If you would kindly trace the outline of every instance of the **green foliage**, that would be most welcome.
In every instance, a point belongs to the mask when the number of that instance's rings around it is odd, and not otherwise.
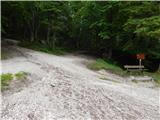
[[[0,76],[1,78],[1,86],[8,86],[10,81],[13,80],[13,75],[10,73],[5,73],[7,74],[3,74]]]
[[[2,37],[8,37],[12,38],[19,39],[23,42],[32,44],[33,42],[39,45],[44,46],[37,49],[43,51],[50,53],[61,54],[61,47],[70,48],[75,48],[79,50],[85,50],[100,54],[102,55],[103,53],[107,54],[108,58],[115,58],[114,51],[118,51],[122,52],[135,54],[138,53],[145,53],[147,61],[154,62],[152,61],[160,61],[160,40],[159,42],[160,34],[160,3],[157,1],[136,1],[138,2],[130,1],[125,2],[119,1],[86,1],[80,2],[68,1],[70,2],[62,1],[47,1],[49,2],[41,1],[27,1],[29,2],[20,1],[10,2],[2,1]],[[157,67],[160,63],[156,62]]]
[[[22,72],[18,72],[14,74],[9,73],[1,74],[0,76],[1,80],[1,84],[2,90],[8,88],[9,85],[12,80],[21,80],[25,79],[25,78],[27,74],[28,73]]]

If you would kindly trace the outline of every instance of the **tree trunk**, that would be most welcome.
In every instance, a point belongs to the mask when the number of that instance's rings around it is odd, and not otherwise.
[[[52,40],[52,48],[55,48],[56,37],[55,33],[53,33]]]
[[[34,40],[34,34],[32,30],[31,31],[31,39],[30,37],[32,43]]]
[[[112,57],[112,48],[110,48],[108,52],[108,58],[111,59]]]
[[[35,38],[33,37],[35,37],[34,34],[34,22],[35,24],[34,19],[34,12],[32,12],[32,18],[30,22],[30,33],[31,37],[30,35],[31,39],[30,37],[31,41],[32,42],[33,42]]]
[[[50,43],[50,26],[48,24],[47,36],[47,41],[46,42],[48,46]]]

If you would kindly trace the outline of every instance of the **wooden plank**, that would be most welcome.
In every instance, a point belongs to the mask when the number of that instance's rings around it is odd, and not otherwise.
[[[125,68],[129,69],[127,68],[135,69],[144,68],[144,66],[141,66],[137,65],[139,66],[135,65],[125,65],[124,68]]]

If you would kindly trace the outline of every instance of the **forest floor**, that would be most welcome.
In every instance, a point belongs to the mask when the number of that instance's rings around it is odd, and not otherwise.
[[[69,54],[62,56],[57,56],[44,53],[24,48],[11,46],[13,47],[6,48],[10,51],[10,58],[2,61],[2,73],[16,73],[20,71],[23,71],[28,73],[27,79],[21,82],[14,84],[14,80],[10,87],[10,88],[2,92],[2,106],[1,119],[6,120],[159,120],[160,118],[159,114],[160,110],[159,105],[160,101],[159,98],[160,94],[159,92],[159,88],[152,83],[147,83],[139,84],[131,82],[126,78],[121,77],[117,75],[102,71],[96,72],[88,69],[86,65],[90,62],[95,60],[91,57],[89,57],[82,55],[77,55]],[[101,79],[105,77],[105,80]]]

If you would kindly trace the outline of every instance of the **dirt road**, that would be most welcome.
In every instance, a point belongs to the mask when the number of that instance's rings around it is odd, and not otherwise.
[[[159,88],[149,88],[126,84],[121,82],[119,83],[114,82],[100,79],[101,75],[98,73],[90,70],[86,68],[85,63],[91,61],[85,57],[81,56],[68,55],[64,56],[56,56],[17,47],[18,48],[12,48],[21,54],[17,56],[7,60],[2,60],[2,72],[5,73],[9,72],[14,73],[20,71],[24,71],[28,72],[33,75],[37,76],[37,78],[32,77],[32,82],[24,87],[18,91],[11,93],[7,93],[3,94],[2,100],[2,113],[1,118],[4,120],[160,120],[159,111]],[[115,77],[111,75],[107,77]]]

